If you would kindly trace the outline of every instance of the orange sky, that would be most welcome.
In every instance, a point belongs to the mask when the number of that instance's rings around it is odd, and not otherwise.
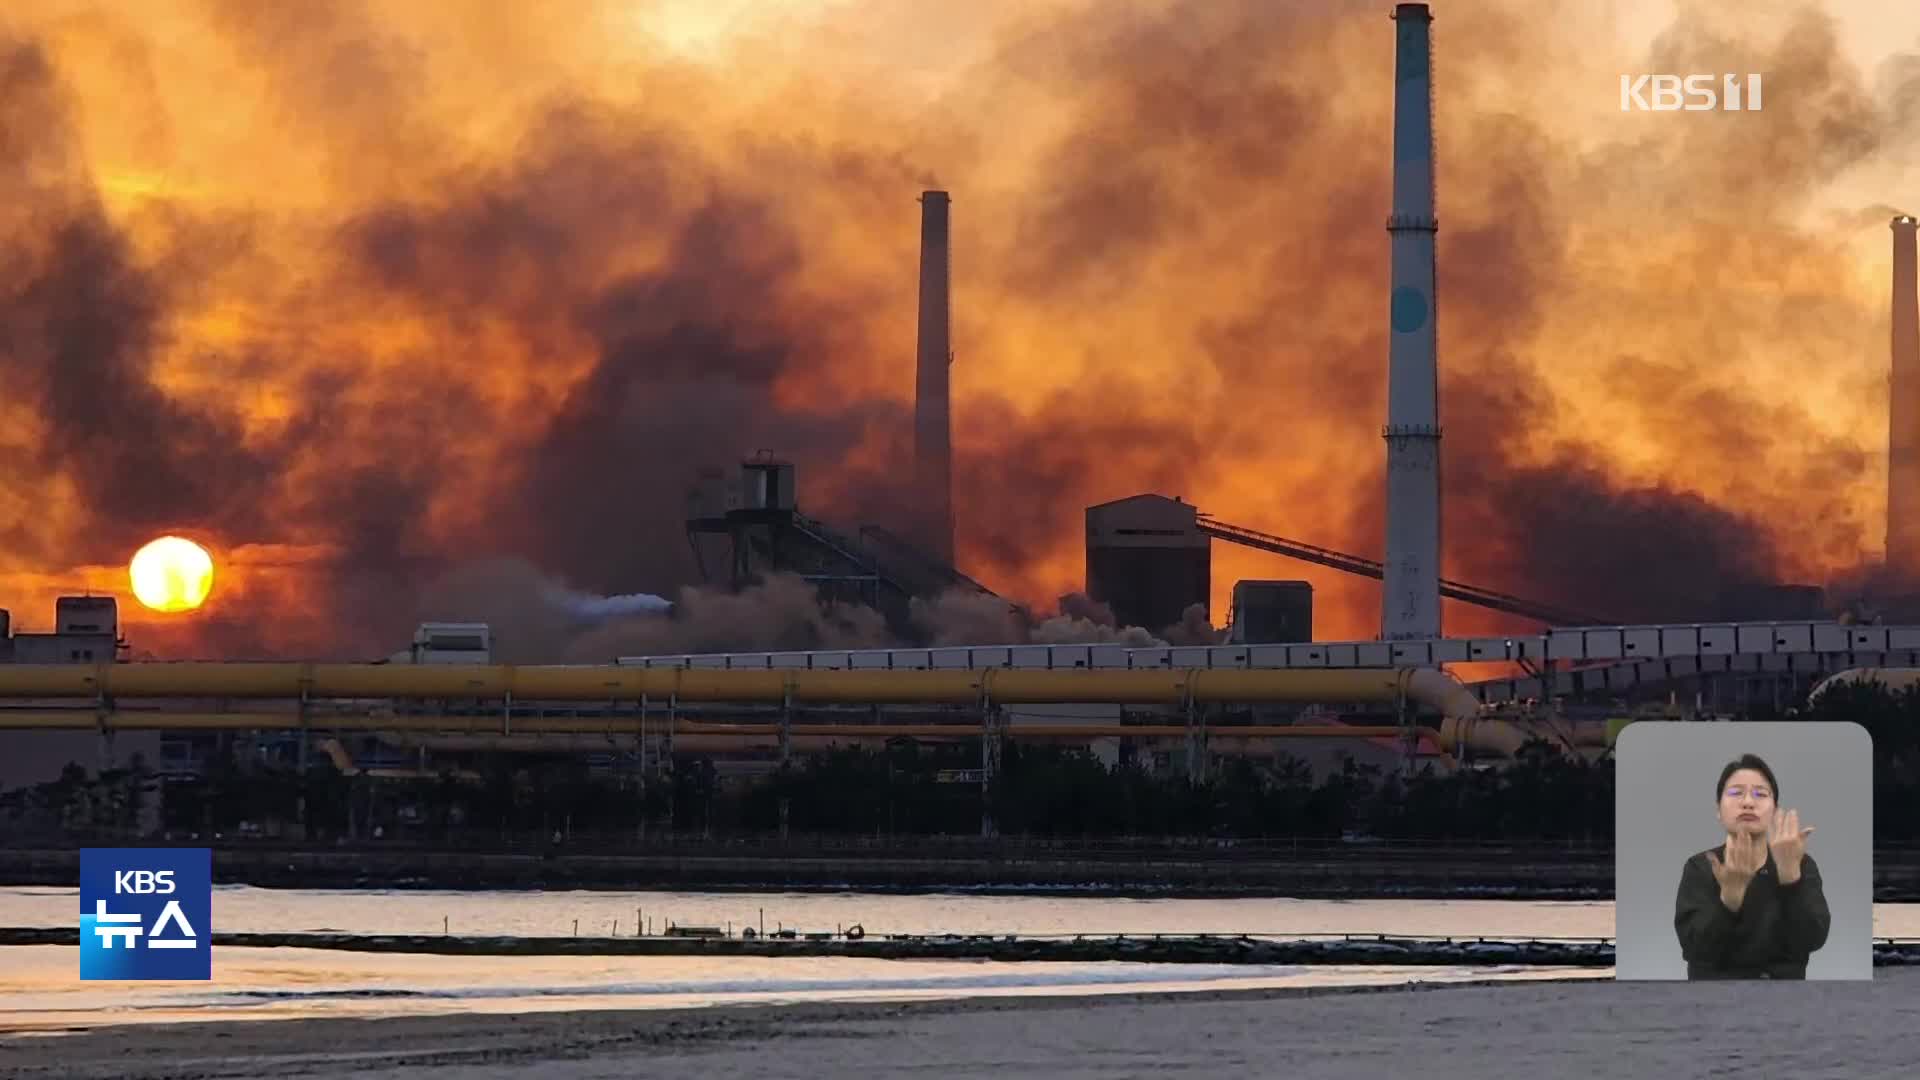
[[[58,591],[125,591],[124,561],[146,538],[177,530],[215,548],[220,578],[207,611],[167,622],[124,606],[136,644],[167,655],[389,651],[403,642],[430,582],[471,560],[509,554],[586,591],[671,593],[694,576],[679,521],[695,470],[770,447],[798,461],[803,505],[837,522],[884,521],[907,494],[919,190],[953,191],[956,485],[961,564],[979,580],[1043,606],[1082,583],[1082,507],[1143,490],[1179,495],[1234,523],[1379,557],[1392,36],[1385,3],[983,3],[935,16],[907,3],[650,3],[260,5],[226,0],[133,5],[41,0],[0,25],[1,360],[11,392],[0,403],[0,598],[23,628],[44,627]],[[1920,13],[1896,5],[1579,4],[1435,3],[1447,576],[1625,618],[1670,616],[1736,576],[1822,581],[1878,553],[1884,525],[1887,214],[1920,203]],[[1764,113],[1621,114],[1618,75],[1663,71],[1764,71]],[[1321,637],[1371,637],[1379,622],[1375,584],[1216,544],[1216,622],[1238,577],[1307,577],[1318,587]],[[1450,606],[1452,631],[1511,625]]]

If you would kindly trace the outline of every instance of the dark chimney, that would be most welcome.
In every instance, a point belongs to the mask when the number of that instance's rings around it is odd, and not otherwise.
[[[951,452],[949,369],[952,360],[949,314],[950,303],[949,196],[945,191],[929,190],[921,195],[922,225],[915,417],[916,486],[916,542],[926,553],[949,567],[954,563],[954,525],[951,498],[952,457]]]
[[[1903,214],[1891,222],[1893,238],[1889,471],[1887,522],[1887,567],[1891,578],[1905,587],[1920,584],[1920,301],[1916,297],[1916,218]]]

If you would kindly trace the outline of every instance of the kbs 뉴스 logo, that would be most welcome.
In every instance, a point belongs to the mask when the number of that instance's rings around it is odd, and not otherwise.
[[[211,852],[204,848],[82,848],[80,882],[80,979],[85,980],[209,980],[211,976]]]

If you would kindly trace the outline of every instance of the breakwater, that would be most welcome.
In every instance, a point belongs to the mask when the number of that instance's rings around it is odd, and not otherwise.
[[[791,936],[492,937],[432,935],[368,935],[321,933],[214,933],[215,946],[319,948],[363,952],[504,956],[651,956],[854,957],[870,959],[948,959],[1077,962],[1121,961],[1183,963],[1432,965],[1513,964],[1560,966],[1611,966],[1615,959],[1611,939],[1505,939],[1332,935],[1292,938],[1245,935],[897,935],[848,937],[845,933]],[[58,928],[0,928],[0,945],[73,944],[78,931]]]
[[[1279,965],[1326,964],[1401,966],[1507,965],[1609,967],[1615,963],[1614,941],[1609,938],[1528,938],[1349,935],[1282,937],[1263,935],[868,935],[863,932],[784,936],[543,936],[373,935],[326,933],[214,933],[215,946],[312,948],[362,952],[503,956],[651,956],[854,957],[872,959],[969,959],[998,961],[1220,963]],[[74,928],[0,927],[0,945],[75,944],[78,932]],[[1874,941],[1875,966],[1920,965],[1920,939],[1885,938]]]

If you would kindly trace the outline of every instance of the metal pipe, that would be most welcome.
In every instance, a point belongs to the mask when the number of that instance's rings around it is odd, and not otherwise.
[[[310,725],[317,730],[431,734],[456,741],[474,739],[473,749],[519,746],[531,749],[550,736],[555,750],[576,747],[583,738],[601,746],[642,732],[639,714],[591,715],[524,715],[513,718],[513,733],[503,733],[488,716],[456,713],[398,713],[376,711],[313,717]],[[295,730],[300,718],[293,712],[179,712],[163,710],[120,711],[0,709],[0,730],[160,730],[164,731]],[[836,740],[874,740],[906,737],[927,740],[980,738],[984,730],[979,724],[820,724],[795,724],[792,746],[814,748]],[[1479,752],[1510,756],[1535,733],[1525,727],[1504,720],[1445,717],[1434,738],[1444,751],[1455,754],[1463,744]],[[1189,735],[1186,725],[1093,723],[1012,723],[1002,730],[1013,739],[1079,740],[1108,737],[1179,740]],[[1215,742],[1335,738],[1394,738],[1403,733],[1396,725],[1240,725],[1209,728],[1209,739]],[[681,749],[779,747],[781,726],[775,723],[710,723],[679,721],[670,732]]]
[[[1503,720],[1448,717],[1442,720],[1441,730],[1435,741],[1450,752],[1456,752],[1462,746],[1469,747],[1475,752],[1510,758],[1516,756],[1520,748],[1538,735],[1526,725]]]
[[[642,722],[638,713],[597,716],[540,715],[537,703],[673,701],[678,703],[978,705],[1072,704],[1392,704],[1404,699],[1442,717],[1439,739],[1444,748],[1488,740],[1494,749],[1511,742],[1504,721],[1479,721],[1482,705],[1465,686],[1442,671],[1422,668],[1287,669],[1057,670],[986,669],[954,671],[724,670],[603,666],[516,667],[510,666],[203,663],[137,663],[89,665],[0,665],[0,698],[44,703],[76,698],[88,707],[0,713],[0,728],[92,727],[103,722],[93,705],[105,701],[111,722],[119,727],[170,730],[290,727],[299,724],[294,713],[141,711],[112,707],[134,701],[168,699],[305,701],[309,727],[339,730],[493,730],[498,720],[482,715],[394,713],[390,702],[405,700],[513,701],[528,712],[513,717],[516,732],[633,732]],[[335,715],[315,706],[342,699],[363,704],[363,711]],[[696,729],[669,722],[667,729],[694,734]],[[1347,730],[1346,737],[1367,737],[1363,730]]]
[[[610,750],[609,744],[581,736],[557,736],[530,738],[523,742],[520,736],[434,735],[415,735],[419,745],[438,752],[572,753]],[[779,742],[774,735],[678,735],[677,747],[684,753],[761,753],[771,756],[778,753]],[[835,736],[794,733],[791,746],[803,752],[852,747],[882,748],[892,738],[875,735]],[[1268,757],[1287,752],[1288,740],[1275,738],[1214,740],[1209,740],[1216,753],[1229,753],[1236,756]],[[1020,735],[1016,739],[1037,742],[1073,743],[1076,738],[1063,735]],[[1177,746],[1177,740],[1154,738],[1145,741],[1156,745]],[[1346,733],[1318,737],[1352,737]]]
[[[91,713],[16,710],[0,712],[0,729],[23,730],[230,730],[295,730],[298,718],[289,713],[198,713],[154,711]],[[542,716],[515,717],[513,734],[497,736],[475,716],[442,713],[341,715],[315,725],[323,730],[344,730],[489,734],[488,738],[550,735],[626,737],[638,731],[640,717]],[[979,738],[984,730],[980,724],[824,724],[795,724],[793,737]],[[1014,723],[1000,729],[1011,737],[1083,738],[1104,737],[1184,738],[1187,732],[1185,725]],[[1245,725],[1209,729],[1213,738],[1371,738],[1399,736],[1400,728],[1388,725]],[[778,724],[704,724],[683,722],[674,726],[675,735],[779,738]]]
[[[477,726],[478,717],[458,714],[366,714],[334,716],[320,724],[321,730],[373,732],[398,736],[390,742],[445,751],[571,752],[616,749],[639,729],[639,716],[531,716],[515,718],[512,734]],[[295,714],[254,712],[198,713],[155,711],[84,713],[74,710],[28,711],[0,711],[0,730],[291,730],[299,719]],[[805,749],[887,742],[902,737],[925,741],[957,741],[981,738],[985,730],[981,724],[797,724],[788,745]],[[783,741],[778,723],[719,724],[683,722],[674,726],[673,738],[681,751],[777,751]],[[1030,723],[1008,725],[1002,734],[1016,740],[1073,741],[1120,737],[1173,742],[1190,734],[1184,725]],[[1212,742],[1245,745],[1297,739],[1393,738],[1402,734],[1398,726],[1319,724],[1315,725],[1245,725],[1212,729]],[[319,743],[339,766],[344,750],[333,738]],[[1478,730],[1483,744],[1490,729]]]
[[[1896,693],[1920,686],[1920,668],[1858,668],[1840,671],[1816,683],[1809,693],[1807,705],[1812,706],[1826,693],[1833,688],[1844,685],[1877,683]]]
[[[159,710],[109,711],[0,709],[0,729],[106,730],[296,730],[300,717],[292,712],[198,712]],[[498,721],[483,716],[458,713],[395,713],[378,711],[315,717],[312,726],[321,730],[415,731],[492,733]],[[985,730],[980,723],[829,723],[793,724],[793,735],[935,738],[977,738]],[[582,715],[519,715],[513,720],[514,735],[554,734],[623,737],[637,733],[642,719],[638,714]],[[1043,737],[1185,737],[1186,725],[1091,722],[1084,723],[1012,722],[1001,728],[1010,735]],[[1317,725],[1231,725],[1210,729],[1216,737],[1274,738],[1383,737],[1400,735],[1398,726],[1321,724]],[[719,723],[680,721],[672,725],[675,735],[726,735],[779,737],[781,725],[774,723]]]
[[[605,666],[513,666],[227,663],[209,662],[78,665],[0,665],[0,698],[114,700],[181,698],[222,699],[428,699],[479,700],[632,702],[652,698],[688,703],[901,704],[976,705],[984,698],[999,704],[1126,704],[1391,703],[1404,694],[1435,712],[1477,715],[1481,704],[1455,679],[1439,671],[1418,668],[1087,670],[734,670]]]
[[[393,745],[447,751],[503,750],[561,752],[604,750],[616,746],[615,735],[597,732],[558,732],[539,735],[420,732],[383,733],[382,741]],[[1214,729],[1209,738],[1215,745],[1301,738],[1392,738],[1401,733],[1391,726],[1335,724]],[[894,724],[819,731],[803,726],[791,735],[798,745],[816,746],[881,741],[908,736],[930,742],[979,738],[983,732],[976,726],[944,725],[931,732],[904,731]],[[1185,728],[1160,726],[1116,728],[1050,725],[1009,729],[1008,736],[1016,739],[1075,740],[1102,737],[1129,737],[1156,740],[1184,739]],[[778,733],[763,731],[764,725],[737,725],[738,731],[706,731],[682,734],[681,738],[733,750],[743,747],[777,749]]]

